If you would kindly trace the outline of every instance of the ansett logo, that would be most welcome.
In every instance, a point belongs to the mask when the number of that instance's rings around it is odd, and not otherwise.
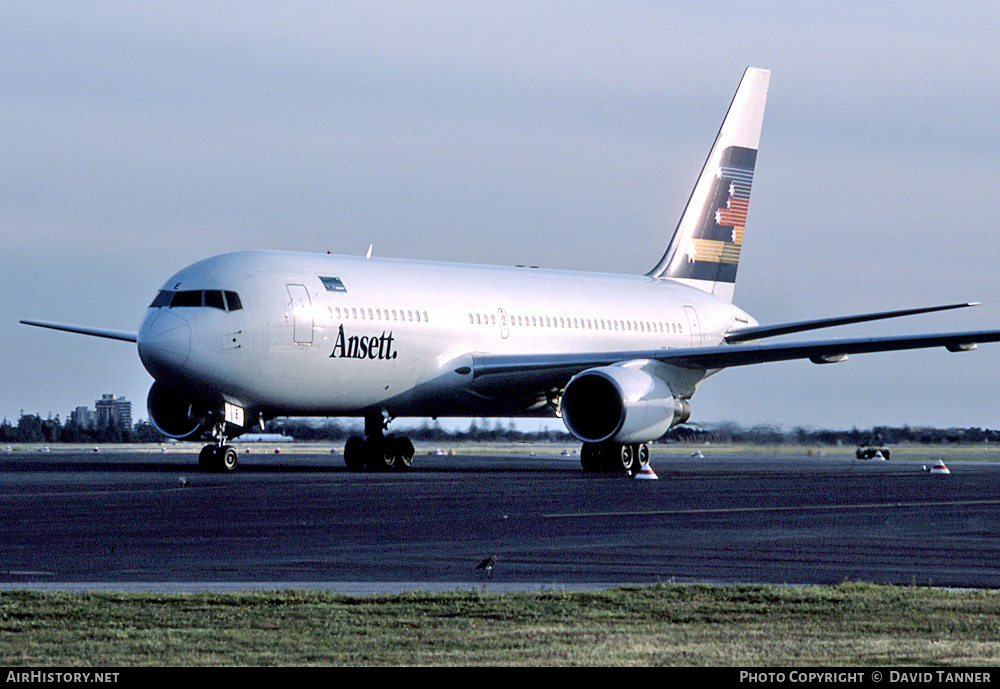
[[[344,326],[340,325],[337,339],[330,358],[376,359],[383,360],[396,359],[399,352],[393,351],[393,338],[391,330],[387,335],[384,330],[380,336],[357,336],[345,337]]]

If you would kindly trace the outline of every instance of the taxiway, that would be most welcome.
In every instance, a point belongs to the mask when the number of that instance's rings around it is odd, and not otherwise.
[[[342,456],[326,454],[245,454],[235,475],[202,474],[193,453],[79,452],[0,452],[0,588],[200,588],[305,586],[357,592],[398,589],[577,587],[664,582],[831,584],[847,581],[963,587],[1000,587],[1000,498],[996,490],[998,462],[949,459],[950,475],[930,475],[906,457],[885,462],[790,453],[708,451],[703,459],[658,445],[651,460],[659,481],[583,474],[576,457],[551,454],[420,456],[410,472],[354,473],[343,467]],[[492,553],[498,558],[490,579],[473,567]]]

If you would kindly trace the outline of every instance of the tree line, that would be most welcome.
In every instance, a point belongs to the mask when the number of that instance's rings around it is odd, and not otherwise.
[[[81,426],[73,423],[68,419],[63,423],[58,416],[43,418],[38,414],[22,414],[15,424],[4,418],[0,424],[0,443],[153,443],[162,441],[163,437],[152,425],[145,421],[141,421],[130,428],[121,428],[113,425],[104,427]]]
[[[747,428],[733,422],[709,425],[682,425],[674,428],[656,442],[735,443],[766,445],[791,444],[818,446],[881,444],[923,444],[1000,443],[1000,430],[976,428],[951,428],[875,426],[869,429],[834,430],[797,427],[786,429],[779,426],[762,424]],[[130,428],[106,427],[102,428],[86,427],[60,421],[59,416],[43,418],[38,414],[22,414],[15,424],[4,418],[0,425],[0,443],[157,443],[166,440],[148,421],[142,420]],[[407,427],[404,433],[414,441],[435,442],[577,442],[563,429],[523,430],[512,421],[493,419],[471,419],[466,429],[444,429],[438,421],[425,420],[419,425]],[[266,423],[265,432],[285,435],[299,441],[328,442],[343,442],[352,436],[364,435],[362,422],[353,420],[327,419],[278,418]]]

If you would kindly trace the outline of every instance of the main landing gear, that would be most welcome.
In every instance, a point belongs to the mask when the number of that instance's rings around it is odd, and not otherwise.
[[[647,444],[589,443],[584,443],[581,453],[581,464],[584,471],[592,473],[636,473],[648,464],[649,458],[649,448]]]
[[[388,426],[386,418],[381,415],[365,416],[365,439],[355,436],[348,439],[344,451],[345,464],[349,469],[357,471],[364,470],[408,469],[412,464],[415,449],[409,438],[382,433]]]

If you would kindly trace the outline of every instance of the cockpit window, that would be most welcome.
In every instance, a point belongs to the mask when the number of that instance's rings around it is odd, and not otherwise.
[[[171,307],[193,307],[202,306],[202,291],[194,290],[176,292],[171,302]]]
[[[160,290],[150,305],[150,308],[157,308],[169,305],[173,296],[173,292]]]
[[[224,303],[222,292],[218,290],[206,290],[204,293],[204,306],[214,308],[225,311],[225,301]]]
[[[160,290],[150,305],[150,308],[175,307],[208,307],[226,311],[234,311],[243,309],[238,293],[232,291],[212,290],[190,290],[178,291]]]

